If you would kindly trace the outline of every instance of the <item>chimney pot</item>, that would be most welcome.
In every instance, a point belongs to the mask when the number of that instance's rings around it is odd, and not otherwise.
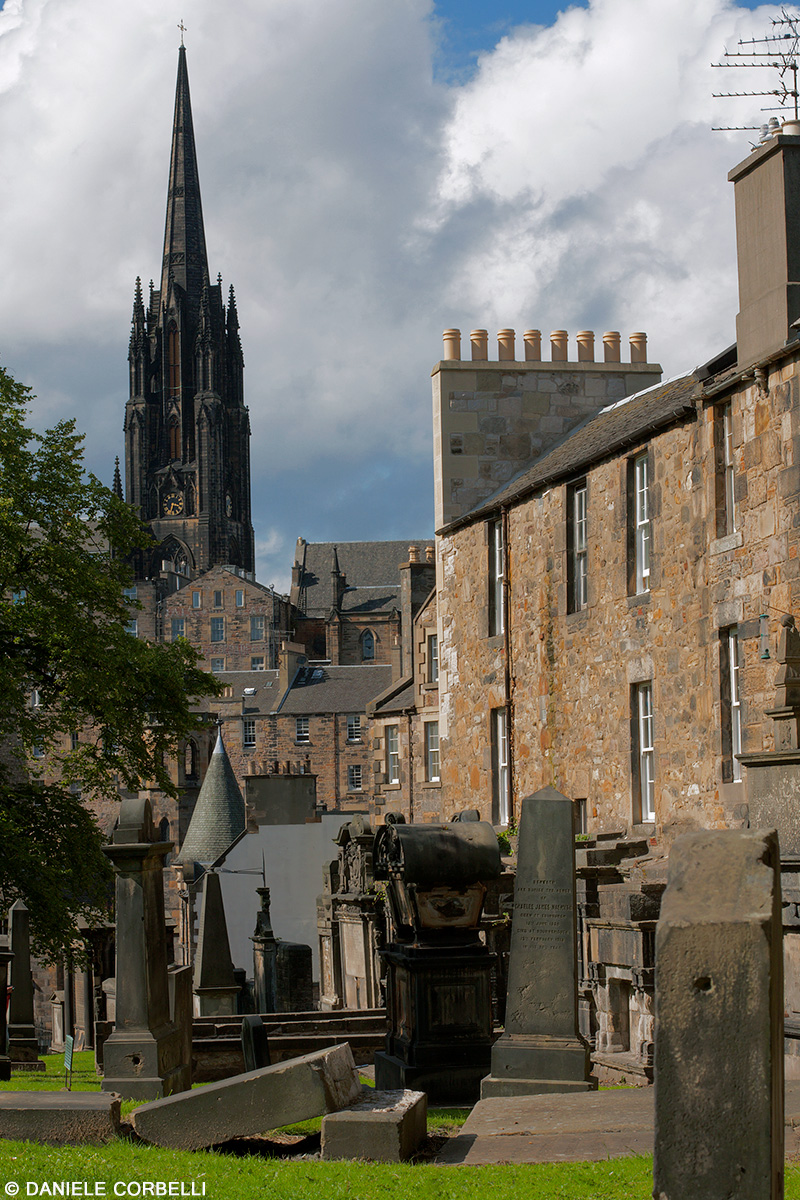
[[[647,335],[643,332],[635,332],[630,335],[631,363],[647,363]]]
[[[419,562],[419,548],[413,545],[409,546],[408,553],[408,561],[411,563],[415,563]]]
[[[434,547],[428,545],[425,549],[425,561],[430,564],[434,562]]]
[[[552,332],[550,336],[551,342],[551,361],[556,362],[565,362],[568,358],[568,332],[564,330],[557,330]]]
[[[488,361],[488,331],[484,329],[476,329],[471,331],[471,342],[472,360],[481,361]]]
[[[594,362],[595,356],[594,340],[595,336],[593,331],[581,331],[577,333],[578,355],[578,361]]]
[[[499,361],[515,361],[515,331],[512,329],[503,329],[498,332],[498,357]]]
[[[443,332],[443,358],[448,361],[453,360],[460,360],[461,356],[461,334],[459,329],[448,329]]]
[[[541,330],[526,330],[523,335],[525,348],[525,360],[538,362],[541,361]]]
[[[604,358],[606,362],[621,362],[621,340],[620,333],[616,331],[608,331],[603,334],[604,350]]]

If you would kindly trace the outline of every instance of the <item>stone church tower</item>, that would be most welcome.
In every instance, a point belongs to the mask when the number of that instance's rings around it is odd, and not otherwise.
[[[136,281],[129,352],[130,394],[125,413],[125,459],[126,499],[139,511],[158,544],[137,573],[149,578],[158,574],[164,560],[171,561],[179,574],[192,575],[225,563],[252,573],[254,569],[254,542],[250,508],[249,417],[243,399],[243,359],[233,286],[224,302],[221,277],[212,285],[209,278],[185,49],[181,46],[179,56],[162,269],[159,289],[151,282],[146,308],[140,280]]]

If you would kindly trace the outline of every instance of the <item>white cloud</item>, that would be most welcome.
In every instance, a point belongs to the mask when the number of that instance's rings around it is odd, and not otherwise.
[[[746,137],[710,133],[711,122],[738,123],[738,110],[709,98],[718,83],[707,64],[738,37],[767,29],[771,8],[750,13],[722,0],[600,0],[562,14],[552,28],[519,27],[481,58],[474,79],[458,88],[433,81],[433,0],[228,0],[140,0],[133,6],[94,0],[7,0],[0,14],[0,221],[0,352],[4,364],[39,391],[39,423],[74,414],[88,432],[87,458],[110,481],[127,390],[127,340],[134,279],[159,276],[179,21],[184,16],[210,269],[237,289],[252,424],[254,514],[265,581],[284,587],[295,538],[419,537],[432,524],[429,369],[439,355],[443,327],[647,329],[653,355],[671,372],[710,356],[732,339],[736,305],[732,199],[726,171],[748,151]]]

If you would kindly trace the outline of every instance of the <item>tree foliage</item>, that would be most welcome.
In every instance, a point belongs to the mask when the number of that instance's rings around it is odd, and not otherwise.
[[[152,541],[133,510],[83,467],[83,439],[72,422],[62,422],[40,436],[25,424],[32,393],[0,368],[0,789],[0,902],[5,908],[21,897],[31,910],[31,927],[38,952],[53,957],[69,945],[78,915],[91,920],[106,906],[110,876],[101,831],[79,797],[116,798],[119,785],[134,790],[146,785],[176,793],[167,768],[180,740],[198,725],[192,705],[219,689],[187,642],[150,643],[128,632],[136,604],[123,594],[130,581],[132,555]]]

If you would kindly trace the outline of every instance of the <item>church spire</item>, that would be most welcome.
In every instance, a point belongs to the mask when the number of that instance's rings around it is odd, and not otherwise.
[[[192,307],[199,302],[204,279],[208,274],[207,257],[191,107],[185,47],[180,46],[172,139],[160,299],[162,304],[167,303],[171,279],[182,288]]]

